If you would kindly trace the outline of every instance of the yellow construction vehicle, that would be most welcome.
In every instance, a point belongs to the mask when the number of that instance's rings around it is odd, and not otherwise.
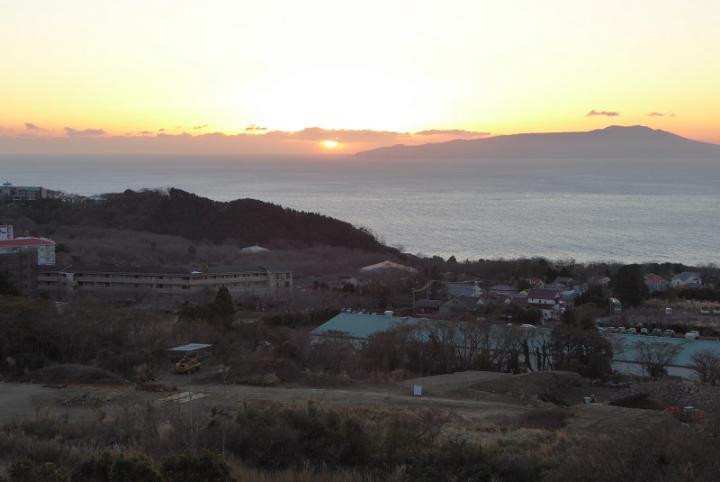
[[[177,374],[190,374],[200,369],[201,363],[198,356],[185,356],[175,364],[175,370]]]

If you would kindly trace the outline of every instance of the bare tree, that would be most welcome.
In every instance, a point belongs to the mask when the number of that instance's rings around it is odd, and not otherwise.
[[[692,356],[692,360],[693,364],[692,368],[698,375],[702,383],[717,385],[720,381],[720,355],[708,350],[704,350]]]
[[[647,375],[655,378],[664,377],[667,373],[666,367],[670,365],[681,349],[679,345],[659,342],[646,342],[640,341],[635,344],[635,348],[638,354],[638,361],[642,366]]]

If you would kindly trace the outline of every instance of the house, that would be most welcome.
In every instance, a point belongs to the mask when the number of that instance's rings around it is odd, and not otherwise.
[[[387,260],[386,260],[379,263],[363,267],[359,270],[362,272],[370,272],[390,270],[395,270],[404,271],[410,273],[417,273],[417,269],[405,265]]]
[[[528,290],[527,301],[527,308],[536,309],[541,311],[544,321],[557,320],[562,313],[562,309],[561,296],[559,291],[552,289],[541,288],[537,289],[532,289]]]
[[[415,309],[415,313],[423,315],[432,315],[437,314],[443,304],[443,300],[422,299],[416,302]]]
[[[479,286],[479,282],[475,281],[470,282],[446,282],[448,298],[465,296],[466,297],[479,298],[483,293],[483,289]]]
[[[439,310],[439,314],[442,316],[453,316],[455,315],[472,313],[478,310],[481,305],[477,304],[480,299],[468,296],[456,296],[443,303]]]
[[[665,291],[670,287],[670,282],[665,278],[654,273],[649,273],[644,276],[644,283],[648,290],[650,294]]]
[[[696,272],[683,272],[676,275],[672,278],[671,283],[673,287],[680,288],[697,287],[702,286],[702,279],[700,274]]]
[[[527,296],[527,301],[528,305],[545,306],[554,306],[560,303],[560,292],[556,290],[544,288],[528,289]]]
[[[505,284],[500,284],[498,285],[494,285],[489,288],[489,293],[498,297],[507,297],[512,296],[518,293],[518,291],[515,287]]]
[[[566,289],[575,287],[577,283],[572,277],[556,277],[552,284],[553,285],[558,287],[562,290],[566,290]]]

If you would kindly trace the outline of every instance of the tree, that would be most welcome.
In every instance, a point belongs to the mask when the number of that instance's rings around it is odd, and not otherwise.
[[[626,306],[639,306],[649,295],[647,288],[645,285],[640,265],[636,264],[621,266],[616,276],[614,291],[616,297],[620,299]]]
[[[216,310],[218,314],[225,317],[232,316],[235,312],[235,308],[233,300],[231,294],[226,286],[221,286],[218,290],[214,301],[214,305]]]
[[[602,286],[598,285],[593,285],[575,299],[575,306],[579,306],[587,304],[592,303],[598,307],[604,307],[608,306],[609,300],[608,296],[605,293]]]
[[[673,344],[661,342],[646,342],[640,341],[635,344],[635,348],[638,354],[638,361],[642,366],[647,375],[655,378],[659,378],[667,375],[666,367],[671,364],[676,355],[680,352],[681,347]]]
[[[692,368],[698,375],[702,383],[716,385],[720,383],[720,356],[709,350],[705,350],[692,355]]]
[[[556,326],[553,330],[551,336],[550,348],[554,364],[553,368],[559,370],[575,371],[584,377],[593,378],[604,378],[612,372],[611,364],[613,355],[612,344],[594,329],[585,329],[577,325],[563,323]]]
[[[18,295],[19,293],[15,286],[8,278],[4,273],[0,273],[0,295]]]

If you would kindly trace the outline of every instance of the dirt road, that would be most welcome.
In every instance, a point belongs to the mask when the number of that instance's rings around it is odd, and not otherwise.
[[[511,416],[523,413],[527,408],[520,405],[493,401],[461,400],[425,396],[415,397],[397,394],[395,387],[388,387],[388,391],[297,388],[243,386],[239,385],[189,384],[178,387],[178,392],[192,392],[206,395],[199,403],[204,406],[208,406],[239,402],[245,400],[255,400],[305,403],[311,399],[321,404],[351,406],[383,406],[389,408],[435,408],[449,411],[468,419],[480,419]],[[71,417],[92,416],[93,410],[101,407],[109,409],[121,403],[134,402],[145,403],[149,402],[160,403],[161,399],[167,398],[169,394],[137,391],[133,387],[117,386],[73,385],[62,388],[51,388],[35,384],[1,383],[0,388],[0,424],[33,417],[40,413],[66,414]]]
[[[264,400],[286,402],[305,402],[312,400],[325,404],[352,406],[377,406],[415,408],[436,408],[455,412],[469,418],[489,418],[518,415],[525,412],[527,408],[522,405],[492,401],[461,400],[428,396],[417,397],[401,395],[387,391],[297,388],[243,386],[239,385],[191,385],[182,387],[185,390],[210,394],[212,399],[229,401],[256,400]],[[395,390],[391,387],[387,390]]]

